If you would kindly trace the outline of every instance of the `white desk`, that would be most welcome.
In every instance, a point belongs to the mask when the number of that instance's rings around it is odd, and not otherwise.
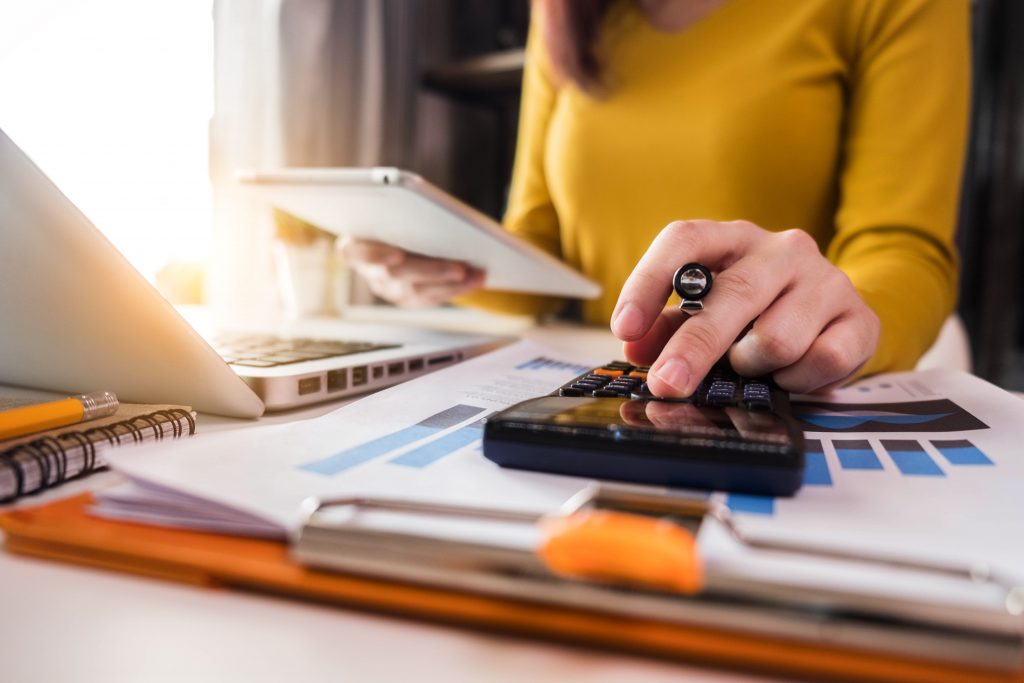
[[[151,681],[297,681],[380,681],[470,683],[528,681],[532,683],[653,683],[687,681],[749,681],[766,679],[495,635],[228,590],[206,589],[0,554],[0,680],[15,682],[101,681],[108,683]],[[606,332],[542,327],[524,335],[570,353],[602,359],[620,356],[619,345]],[[113,473],[102,473],[23,502],[32,505],[77,493],[113,480]],[[202,416],[198,425],[202,432],[243,428],[254,423]],[[315,416],[338,407],[336,403],[260,420],[276,422]]]

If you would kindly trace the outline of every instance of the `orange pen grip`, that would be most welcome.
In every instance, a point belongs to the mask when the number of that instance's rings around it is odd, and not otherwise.
[[[544,520],[541,525],[547,536],[538,554],[552,572],[564,576],[633,584],[691,594],[698,592],[703,584],[703,573],[694,537],[686,530],[667,520],[605,510],[585,510],[565,517]]]

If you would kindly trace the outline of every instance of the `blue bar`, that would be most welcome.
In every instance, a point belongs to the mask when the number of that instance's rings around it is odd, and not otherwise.
[[[883,440],[882,444],[902,474],[912,476],[945,476],[944,472],[924,449],[919,442],[912,440]]]
[[[448,455],[482,438],[482,424],[478,422],[447,434],[442,437],[407,452],[389,461],[393,464],[417,468],[423,468]]]
[[[484,410],[484,408],[459,404],[426,418],[417,424],[383,436],[322,459],[300,465],[298,469],[325,475],[335,475],[392,451],[433,435],[440,431],[460,423]]]
[[[842,468],[846,470],[883,470],[883,465],[868,441],[864,440],[834,440],[833,444]]]
[[[770,516],[774,514],[774,497],[732,493],[727,496],[726,504],[733,512],[754,514]]]
[[[994,465],[993,461],[969,441],[965,440],[937,441],[933,440],[931,443],[951,465]]]
[[[326,458],[300,465],[298,469],[325,475],[334,475],[361,464],[386,453],[437,433],[440,429],[413,425],[404,429],[340,452]]]
[[[805,461],[804,484],[808,485],[825,486],[832,486],[832,480],[828,468],[824,453],[808,451],[805,455]]]

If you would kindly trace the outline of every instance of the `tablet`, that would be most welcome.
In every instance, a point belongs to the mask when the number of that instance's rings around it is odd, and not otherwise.
[[[292,168],[264,171],[245,171],[238,174],[238,180],[254,189],[271,205],[329,232],[385,242],[414,253],[466,262],[487,272],[484,287],[488,289],[595,299],[601,292],[600,286],[542,250],[507,232],[498,223],[436,187],[414,173],[391,167],[372,168]]]

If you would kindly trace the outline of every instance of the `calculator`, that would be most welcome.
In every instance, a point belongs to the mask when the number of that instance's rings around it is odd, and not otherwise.
[[[697,488],[763,495],[793,495],[803,483],[804,447],[802,431],[790,413],[789,395],[768,377],[742,378],[724,359],[716,364],[689,399],[664,399],[653,396],[645,383],[649,368],[618,361],[594,368],[570,381],[551,394],[521,402],[487,418],[484,427],[484,456],[501,466],[591,478],[615,480],[672,487]]]

